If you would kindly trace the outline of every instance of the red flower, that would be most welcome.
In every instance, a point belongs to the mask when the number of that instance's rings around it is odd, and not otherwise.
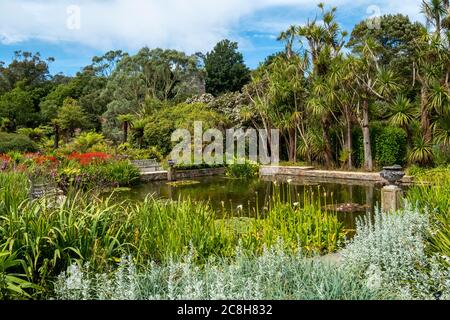
[[[3,162],[9,162],[11,161],[11,157],[7,156],[9,155],[0,154],[0,161]]]
[[[111,158],[111,155],[99,152],[96,152],[92,153],[81,154],[77,153],[73,153],[69,156],[68,157],[69,160],[74,160],[81,164],[82,165],[88,165],[94,162],[103,162]]]
[[[57,157],[49,156],[41,156],[39,155],[35,157],[34,156],[33,161],[37,164],[52,163],[54,164],[58,162],[59,161],[55,158]]]

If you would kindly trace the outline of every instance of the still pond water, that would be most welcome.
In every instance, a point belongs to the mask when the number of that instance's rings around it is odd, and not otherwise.
[[[355,229],[357,218],[373,213],[375,206],[379,203],[381,196],[381,186],[369,183],[324,180],[320,181],[296,177],[281,176],[283,177],[265,177],[261,179],[241,180],[222,177],[213,177],[195,178],[197,184],[181,186],[172,186],[165,182],[155,182],[139,185],[130,190],[123,191],[114,195],[117,199],[130,199],[142,202],[146,197],[151,196],[158,198],[174,200],[190,198],[195,201],[208,202],[220,217],[226,211],[227,215],[244,216],[255,216],[257,211],[263,214],[269,203],[271,197],[274,193],[280,194],[283,200],[290,199],[291,202],[302,204],[305,197],[312,197],[316,200],[320,200],[321,206],[330,206],[338,212],[339,219],[343,222],[346,229]]]

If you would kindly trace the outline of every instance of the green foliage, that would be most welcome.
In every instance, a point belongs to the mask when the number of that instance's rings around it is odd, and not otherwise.
[[[68,98],[76,99],[81,95],[81,91],[76,81],[71,81],[68,83],[64,83],[57,86],[41,101],[40,106],[41,111],[42,115],[45,120],[50,121],[58,116],[59,111],[63,105],[64,101]]]
[[[325,252],[336,249],[343,238],[342,227],[335,214],[324,212],[310,202],[305,208],[282,205],[276,198],[267,217],[259,215],[257,219],[249,219],[247,228],[242,232],[237,232],[227,218],[217,221],[215,212],[206,204],[189,201],[162,201],[149,198],[142,203],[120,203],[112,204],[109,199],[101,199],[81,193],[76,194],[68,193],[67,198],[56,201],[52,196],[34,201],[27,200],[27,180],[25,175],[17,174],[0,174],[0,199],[6,199],[0,203],[0,243],[5,244],[15,254],[17,259],[25,261],[27,268],[27,279],[48,289],[51,280],[74,262],[89,262],[93,268],[99,271],[104,270],[112,263],[124,255],[132,255],[141,266],[150,260],[162,262],[188,254],[190,246],[197,252],[200,261],[206,261],[210,257],[232,257],[236,252],[236,246],[241,242],[245,251],[262,253],[264,247],[273,247],[279,237],[284,242],[291,253],[301,247],[307,253]],[[102,170],[93,166],[92,171]]]
[[[238,52],[238,43],[227,40],[223,40],[216,45],[213,50],[206,55],[205,62],[205,69],[207,74],[206,79],[206,91],[215,96],[228,92],[240,91],[245,84],[249,82],[250,78],[250,70],[245,66],[242,54]]]
[[[7,118],[11,121],[13,129],[22,126],[29,126],[34,124],[38,119],[39,115],[35,111],[35,110],[31,94],[20,87],[18,87],[0,96],[0,118]]]
[[[430,211],[433,222],[433,231],[431,234],[430,241],[433,252],[438,252],[443,257],[447,257],[447,264],[450,265],[450,196],[450,167],[442,167],[434,169],[427,169],[419,168],[409,173],[414,174],[417,184],[408,190],[407,197],[410,202],[419,206],[422,210]]]
[[[91,151],[93,151],[92,148],[99,145],[104,145],[105,141],[104,135],[93,132],[84,132],[74,139],[73,144],[73,151],[84,153]]]
[[[19,83],[25,87],[37,87],[44,84],[49,76],[49,68],[48,63],[54,61],[53,57],[43,61],[39,53],[33,53],[25,51],[16,51],[12,60],[7,67],[3,67],[3,63],[0,64],[0,95],[9,89],[16,87]]]
[[[32,297],[26,292],[30,289],[37,290],[41,289],[39,287],[34,285],[26,280],[26,275],[16,273],[17,269],[23,268],[23,271],[26,271],[25,268],[26,265],[23,260],[16,259],[15,255],[7,250],[5,245],[4,247],[0,247],[0,300],[26,299]]]
[[[259,175],[259,168],[260,168],[258,164],[247,160],[243,161],[241,161],[235,160],[234,162],[227,165],[226,170],[226,175],[230,177],[237,178],[242,178],[246,179],[253,178]]]
[[[175,144],[171,142],[171,137],[175,130],[180,129],[187,129],[193,137],[194,122],[198,121],[202,122],[204,131],[212,128],[216,129],[220,129],[225,127],[227,121],[223,116],[206,105],[199,103],[188,104],[182,103],[172,107],[167,107],[160,110],[155,114],[146,119],[146,125],[144,131],[144,144],[147,146],[156,147],[165,157],[169,154]]]
[[[47,128],[43,127],[41,127],[36,128],[22,128],[16,131],[18,132],[16,133],[27,136],[32,140],[35,142],[39,143],[48,133],[49,132]]]
[[[69,133],[69,135],[73,135],[76,129],[84,129],[88,127],[89,123],[86,115],[77,101],[71,98],[67,98],[64,102],[62,107],[58,112],[58,117],[57,119],[59,123],[61,128]]]
[[[12,151],[25,152],[34,152],[38,150],[37,146],[31,139],[24,135],[3,133],[0,132],[0,154],[7,153]]]
[[[391,127],[386,127],[376,138],[376,143],[375,158],[379,166],[388,166],[396,164],[403,165],[405,162],[407,154],[407,136],[404,130],[399,128]]]
[[[370,125],[370,130],[372,145],[372,153],[379,167],[397,164],[403,165],[405,163],[407,156],[407,137],[406,133],[403,129],[389,126],[382,123],[375,122]],[[361,129],[358,128],[353,131],[353,143],[354,156],[357,165],[362,165],[364,162],[364,150],[363,139]]]
[[[354,47],[359,45],[370,37],[376,41],[380,46],[380,50],[377,54],[380,63],[385,67],[391,67],[398,73],[412,79],[412,72],[411,67],[413,60],[414,41],[422,35],[423,26],[419,23],[414,23],[406,16],[399,14],[395,15],[385,15],[374,20],[368,19],[357,24],[353,30],[349,42],[347,46]],[[379,23],[379,27],[375,26]]]
[[[392,126],[397,127],[404,128],[408,128],[415,120],[417,111],[415,106],[411,102],[409,99],[401,95],[396,97],[396,100],[390,105],[389,116],[389,121]]]
[[[75,265],[59,276],[55,288],[56,300],[157,300],[161,299],[190,300],[368,300],[392,298],[379,289],[371,289],[366,286],[366,281],[354,277],[352,273],[345,271],[333,264],[307,259],[300,254],[286,254],[281,247],[265,250],[261,256],[239,253],[232,259],[213,261],[208,261],[204,267],[200,268],[193,262],[197,259],[196,252],[192,252],[182,259],[163,264],[152,264],[140,271],[130,259],[122,259],[116,270],[108,274],[98,274],[88,266],[81,268]]]
[[[128,158],[132,160],[142,160],[155,159],[160,162],[161,160],[162,162],[163,157],[156,147],[151,147],[143,149],[138,149],[134,148],[128,143],[119,145],[117,150],[118,154]]]
[[[140,178],[140,174],[139,169],[134,166],[128,161],[111,161],[113,162],[108,162],[105,166],[101,166],[99,171],[96,172],[99,174],[104,174],[107,180],[116,185],[121,186],[129,186],[138,182]]]
[[[205,169],[218,168],[222,168],[225,166],[221,164],[212,164],[202,163],[200,164],[180,164],[175,166],[176,170],[190,170]]]
[[[66,165],[58,168],[58,174],[57,179],[60,186],[66,190],[73,188],[80,189],[78,188],[87,189],[92,188],[98,190],[113,186],[129,186],[138,182],[140,178],[140,174],[139,169],[132,165],[129,161],[125,160],[118,161],[116,160],[108,160],[95,163],[95,162],[88,165],[80,165],[74,162],[70,162]]]
[[[415,140],[413,148],[410,152],[408,159],[410,163],[414,164],[418,164],[422,166],[426,166],[432,164],[434,161],[435,156],[434,155],[433,146],[429,143],[427,143],[424,137],[419,137]]]
[[[150,146],[155,147],[160,150],[163,155],[167,155],[171,152],[172,148],[171,135],[176,129],[174,122],[170,119],[166,119],[161,116],[156,116],[149,119],[145,127],[144,140],[146,145]]]

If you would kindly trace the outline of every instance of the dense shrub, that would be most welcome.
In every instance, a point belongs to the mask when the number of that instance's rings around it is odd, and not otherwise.
[[[168,155],[172,149],[171,134],[176,130],[175,125],[173,121],[169,119],[165,119],[159,116],[154,116],[148,120],[146,127],[145,125],[144,137],[145,145],[155,147],[164,155]]]
[[[403,165],[405,161],[407,153],[407,136],[404,130],[399,128],[391,127],[385,127],[377,137],[376,135],[375,156],[375,160],[379,166],[388,166],[396,164]]]
[[[226,175],[230,177],[237,178],[244,178],[246,179],[255,177],[259,175],[259,165],[256,163],[247,160],[246,159],[244,163],[239,163],[238,161],[234,161],[234,163],[228,164],[226,170]]]
[[[79,135],[79,136],[74,139],[73,144],[74,151],[80,152],[84,152],[93,151],[90,149],[97,147],[97,148],[101,148],[101,146],[105,144],[105,140],[104,135],[93,132],[86,132]]]
[[[407,136],[403,129],[394,127],[390,127],[378,122],[374,122],[370,126],[372,149],[372,154],[376,164],[379,166],[387,166],[396,164],[403,165],[405,162],[407,155]],[[364,163],[364,148],[362,132],[360,128],[353,129],[353,156],[355,160],[355,164],[361,167]]]
[[[117,153],[121,156],[125,157],[132,160],[143,160],[154,159],[160,162],[160,161],[164,160],[162,155],[156,147],[150,147],[143,149],[138,149],[134,148],[128,143],[124,143],[119,146],[117,150]]]
[[[28,137],[24,135],[7,133],[0,133],[0,153],[7,153],[12,151],[23,152],[35,152],[38,148],[36,144]]]
[[[194,122],[202,122],[204,132],[205,131],[212,128],[217,129],[223,129],[227,120],[223,116],[206,105],[199,103],[187,104],[183,103],[175,106],[165,108],[160,110],[155,114],[146,119],[146,125],[144,131],[144,145],[156,147],[165,157],[171,152],[174,145],[171,140],[172,133],[178,129],[187,129],[193,136]]]
[[[110,274],[96,274],[88,266],[83,268],[73,265],[57,278],[55,289],[56,300],[90,300],[94,299],[109,300],[153,300],[164,299],[187,300],[305,300],[367,300],[388,298],[381,289],[368,288],[365,281],[357,278],[350,272],[340,269],[336,265],[307,259],[300,254],[288,255],[281,249],[282,245],[265,251],[261,256],[247,255],[240,251],[234,259],[214,261],[210,260],[202,269],[196,265],[194,251],[183,259],[163,264],[152,264],[140,273],[130,259],[123,259],[116,271]]]
[[[129,186],[139,181],[140,175],[139,169],[126,160],[112,160],[88,157],[83,155],[79,157],[79,163],[73,162],[59,168],[57,177],[59,185],[65,190],[73,187],[76,188],[94,188],[98,190],[105,187],[118,186]]]
[[[343,251],[344,263],[344,268],[358,277],[367,277],[368,285],[373,288],[383,288],[403,299],[435,299],[438,292],[444,299],[450,299],[450,268],[446,265],[439,262],[440,256],[429,255],[426,250],[426,241],[431,226],[428,215],[409,206],[402,212],[389,214],[377,212],[374,222],[371,217],[358,222],[357,235]]]

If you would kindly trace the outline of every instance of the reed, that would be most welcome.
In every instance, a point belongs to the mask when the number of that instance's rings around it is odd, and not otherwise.
[[[418,206],[421,210],[430,212],[433,226],[429,240],[431,250],[437,252],[442,256],[447,258],[447,264],[450,264],[450,194],[450,169],[440,168],[427,171],[417,176],[418,183],[408,191],[407,196],[408,201]]]
[[[15,173],[11,174],[0,174],[0,244],[19,260],[24,262],[24,268],[16,265],[16,273],[24,273],[29,281],[45,289],[34,294],[40,295],[51,290],[51,281],[73,263],[82,264],[88,262],[93,270],[105,271],[122,257],[130,255],[137,265],[144,265],[151,261],[162,263],[186,255],[192,247],[197,254],[198,263],[202,264],[211,257],[233,257],[239,245],[250,254],[261,254],[265,249],[274,246],[280,238],[291,253],[299,248],[307,254],[326,253],[337,249],[344,236],[336,214],[321,210],[322,203],[314,203],[313,198],[305,198],[303,206],[283,202],[284,195],[275,193],[268,212],[257,214],[257,218],[241,217],[243,226],[238,229],[226,212],[224,218],[218,221],[216,213],[207,203],[194,202],[190,200],[164,201],[151,198],[139,203],[115,202],[110,198],[97,198],[93,192],[71,191],[62,202],[51,198],[32,200],[28,198],[28,186],[26,176]]]

